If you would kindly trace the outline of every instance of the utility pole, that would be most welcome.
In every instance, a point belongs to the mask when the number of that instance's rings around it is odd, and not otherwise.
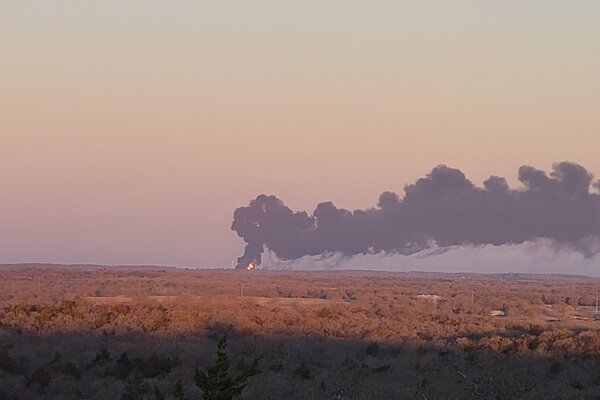
[[[141,277],[138,277],[138,296],[141,297]]]
[[[474,289],[475,288],[471,287],[471,303],[474,303]]]
[[[243,299],[244,295],[244,287],[243,283],[240,283],[240,297],[242,297]]]
[[[596,314],[598,313],[599,303],[599,297],[598,288],[596,288],[596,293],[595,310]]]

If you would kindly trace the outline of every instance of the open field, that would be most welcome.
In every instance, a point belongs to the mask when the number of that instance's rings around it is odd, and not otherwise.
[[[154,267],[119,267],[22,265],[0,267],[0,399],[40,398],[152,399],[154,385],[169,393],[178,377],[184,381],[188,398],[202,398],[192,381],[194,367],[212,363],[216,341],[225,330],[231,329],[230,353],[236,364],[262,354],[261,373],[252,379],[240,398],[249,399],[535,399],[600,399],[600,321],[595,321],[598,280],[584,277],[510,274],[492,275],[329,271],[321,272],[189,270]]]

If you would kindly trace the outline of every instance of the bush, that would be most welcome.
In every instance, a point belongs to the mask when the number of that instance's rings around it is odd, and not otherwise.
[[[325,307],[323,307],[317,312],[317,316],[320,318],[332,318],[333,316],[333,315],[329,308]]]
[[[49,372],[42,368],[37,368],[32,374],[28,380],[27,385],[28,387],[36,384],[39,388],[43,389],[47,388],[50,384],[52,380],[51,376]]]
[[[376,356],[378,355],[380,350],[380,346],[375,342],[373,342],[369,344],[366,349],[366,354],[370,356]]]
[[[64,375],[73,377],[74,379],[79,380],[81,379],[82,375],[82,371],[71,362],[67,362],[63,367],[61,371]]]
[[[175,385],[174,398],[177,400],[188,400],[185,396],[183,386],[183,384],[181,380],[177,380]],[[166,400],[166,396],[156,387],[155,388],[155,399],[158,400]]]
[[[115,363],[111,369],[108,374],[113,377],[117,379],[126,379],[131,373],[135,368],[135,364],[128,358],[127,353],[123,353]]]
[[[153,353],[148,359],[144,361],[140,367],[140,369],[145,378],[153,378],[162,375],[168,374],[171,370],[173,362],[170,358],[159,357],[156,353]]]
[[[281,360],[278,361],[273,363],[269,365],[268,369],[273,372],[281,372],[284,368],[283,364]]]
[[[534,336],[538,336],[541,335],[544,331],[544,327],[543,327],[540,325],[531,325],[528,330],[528,333]]]
[[[105,348],[102,348],[97,354],[93,362],[96,364],[101,364],[110,360],[111,358],[110,352]]]
[[[303,363],[293,372],[297,375],[303,380],[307,380],[311,379],[312,375],[312,372],[309,367],[308,367]]]
[[[15,359],[9,356],[7,350],[3,349],[0,349],[0,370],[10,374],[17,375],[21,373],[19,366]]]
[[[549,368],[549,373],[552,375],[556,375],[562,372],[564,368],[564,367],[561,362],[557,361],[556,361],[552,363]]]
[[[392,364],[386,364],[376,368],[373,368],[373,372],[378,373],[385,373],[390,372],[392,368],[391,365]]]

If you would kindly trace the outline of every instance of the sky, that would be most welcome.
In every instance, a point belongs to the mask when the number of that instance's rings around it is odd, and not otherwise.
[[[382,190],[400,191],[440,163],[459,168],[479,186],[491,174],[505,176],[511,185],[518,185],[517,169],[525,164],[549,171],[554,161],[575,161],[600,176],[600,112],[600,3],[596,1],[308,1],[111,1],[96,2],[3,0],[0,23],[0,263],[37,262],[174,265],[203,267],[228,266],[243,250],[244,242],[230,229],[234,210],[262,193],[278,195],[290,208],[312,212],[319,201],[330,201],[348,209],[374,207]]]

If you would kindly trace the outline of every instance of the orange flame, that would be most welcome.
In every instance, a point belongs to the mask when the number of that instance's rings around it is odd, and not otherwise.
[[[255,261],[253,261],[249,263],[246,268],[249,272],[250,271],[254,269],[255,269],[256,265]]]

